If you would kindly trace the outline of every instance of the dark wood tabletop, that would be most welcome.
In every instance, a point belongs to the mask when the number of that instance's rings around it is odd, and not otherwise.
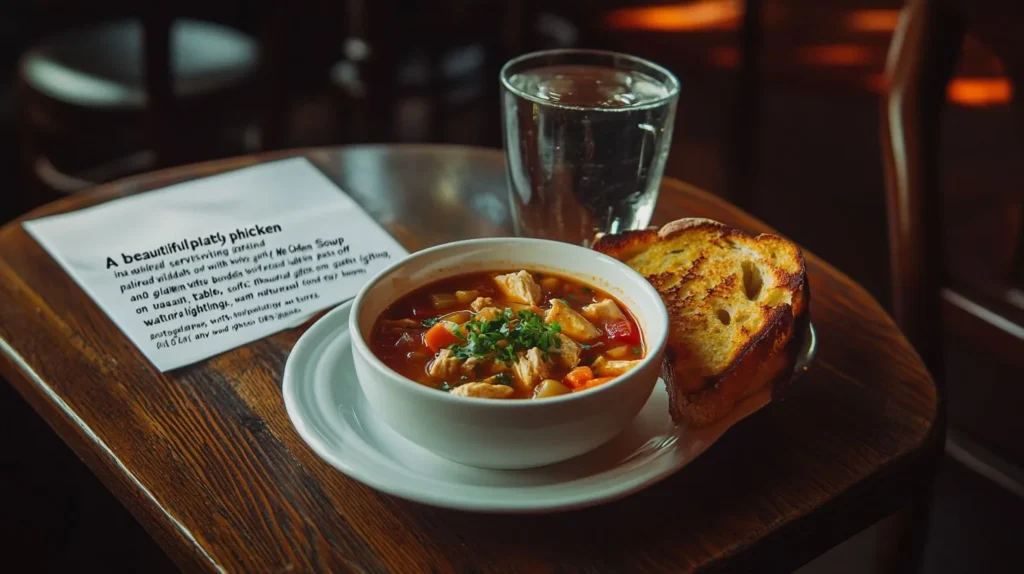
[[[308,323],[169,373],[159,373],[41,247],[15,221],[0,230],[0,371],[184,570],[241,572],[328,571],[402,572],[641,571],[790,571],[893,511],[928,483],[937,447],[937,398],[935,386],[914,351],[876,301],[846,276],[806,250],[819,352],[812,366],[784,398],[738,424],[700,458],[665,481],[625,499],[590,509],[536,516],[472,514],[429,507],[381,494],[345,476],[318,458],[299,437],[287,417],[279,389],[287,355]],[[232,159],[168,170],[120,181],[43,207],[25,218],[57,213],[289,155],[306,155],[412,251],[455,239],[510,234],[502,152],[449,146],[369,146],[315,150]],[[662,183],[655,224],[686,216],[706,216],[749,230],[767,230],[766,225],[712,195],[668,178]],[[447,205],[470,205],[479,217],[457,219],[423,216]]]

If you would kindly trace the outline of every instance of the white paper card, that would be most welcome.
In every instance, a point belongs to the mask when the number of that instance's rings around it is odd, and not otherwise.
[[[164,371],[183,366],[299,324],[316,312],[354,296],[370,277],[407,254],[405,250],[356,204],[306,159],[295,158],[260,165],[109,202],[84,210],[29,221],[23,225],[158,369]]]

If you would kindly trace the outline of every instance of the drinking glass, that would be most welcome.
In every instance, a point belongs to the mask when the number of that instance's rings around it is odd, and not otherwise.
[[[680,81],[665,68],[640,58],[613,52],[586,50],[554,50],[525,54],[506,63],[501,70],[503,132],[513,222],[518,235],[589,245],[597,233],[611,233],[644,228],[650,223],[670,145]]]

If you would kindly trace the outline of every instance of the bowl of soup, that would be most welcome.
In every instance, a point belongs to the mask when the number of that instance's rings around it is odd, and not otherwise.
[[[541,466],[572,458],[598,447],[623,430],[646,403],[659,377],[669,318],[659,295],[643,277],[617,260],[576,245],[538,239],[502,238],[461,241],[421,251],[391,266],[367,283],[356,297],[350,317],[354,360],[359,383],[374,413],[403,437],[446,459],[477,467],[510,469]]]

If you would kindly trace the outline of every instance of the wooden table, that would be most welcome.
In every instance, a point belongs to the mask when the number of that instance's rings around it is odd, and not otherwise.
[[[285,359],[307,324],[170,373],[158,373],[16,221],[0,230],[0,371],[78,454],[180,566],[187,570],[424,572],[429,571],[789,571],[893,511],[928,483],[938,449],[937,392],[922,363],[877,302],[847,277],[805,250],[813,294],[811,311],[821,348],[812,367],[784,399],[742,422],[698,460],[664,482],[621,501],[585,510],[542,516],[479,515],[432,508],[383,495],[352,480],[318,459],[296,434],[285,413],[279,391]],[[304,153],[388,228],[410,251],[454,239],[509,233],[503,157],[498,151],[436,146],[370,147],[311,150]],[[41,208],[28,217],[53,214],[283,156],[279,154],[213,162],[127,179]],[[767,226],[713,196],[669,178],[663,183],[656,216],[658,223],[684,216],[709,216],[753,231]],[[454,219],[425,214],[468,206],[480,216]]]

